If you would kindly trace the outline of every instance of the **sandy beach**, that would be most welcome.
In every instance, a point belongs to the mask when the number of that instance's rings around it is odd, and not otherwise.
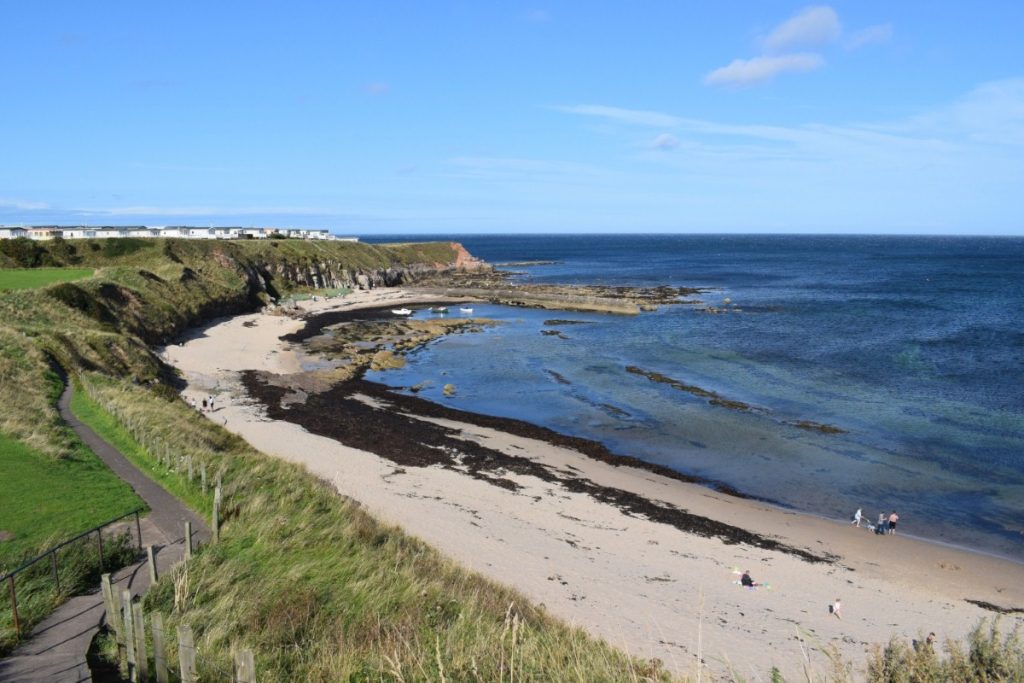
[[[570,448],[462,421],[416,414],[407,417],[448,427],[464,441],[531,461],[554,478],[505,471],[502,476],[515,485],[504,487],[471,475],[461,467],[396,465],[393,460],[312,433],[289,421],[268,419],[266,409],[246,393],[240,374],[251,369],[283,375],[301,371],[301,351],[278,339],[303,327],[301,319],[258,313],[215,322],[160,350],[165,360],[180,369],[187,384],[185,397],[216,396],[216,410],[208,416],[269,455],[301,464],[382,519],[397,524],[469,568],[515,588],[556,615],[642,658],[657,658],[680,673],[696,674],[699,657],[710,672],[763,680],[774,665],[788,676],[799,675],[806,656],[817,671],[829,668],[822,650],[832,645],[858,670],[863,668],[866,650],[895,636],[913,639],[934,630],[940,638],[961,638],[982,618],[997,615],[976,602],[1018,611],[1003,616],[1004,626],[1024,625],[1024,564],[904,537],[928,520],[901,520],[899,535],[880,537],[841,521],[822,519],[731,496],[632,467],[618,467],[594,460]],[[694,534],[602,500],[579,487],[564,485],[574,479],[736,527],[826,561],[810,561],[794,553]],[[301,305],[307,312],[412,304],[428,298],[398,289],[379,289]],[[740,571],[749,569],[755,580],[770,585],[751,590],[738,585]],[[828,605],[841,597],[842,619],[829,614]],[[368,395],[361,400],[380,408],[388,399]]]

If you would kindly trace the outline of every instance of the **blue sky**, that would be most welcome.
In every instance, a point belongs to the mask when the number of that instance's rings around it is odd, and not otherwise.
[[[0,150],[0,223],[230,224],[326,227],[340,233],[421,232],[824,232],[1024,234],[1024,2],[836,2],[822,6],[788,2],[297,2],[0,2]]]

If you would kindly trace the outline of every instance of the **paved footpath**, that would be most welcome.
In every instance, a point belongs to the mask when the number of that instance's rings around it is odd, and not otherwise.
[[[0,683],[30,683],[34,682],[75,683],[92,680],[86,661],[86,654],[106,615],[99,587],[92,593],[71,598],[35,628],[30,636],[7,658],[0,661]],[[141,522],[142,545],[154,545],[159,575],[165,574],[184,556],[184,520],[192,521],[193,546],[209,541],[210,533],[205,522],[176,498],[146,476],[119,452],[76,418],[70,411],[71,388],[68,384],[60,399],[58,405],[61,416],[89,448],[121,478],[129,484],[152,510]],[[149,585],[149,573],[144,561],[122,569],[111,577],[117,591],[128,588],[134,597],[144,593]]]

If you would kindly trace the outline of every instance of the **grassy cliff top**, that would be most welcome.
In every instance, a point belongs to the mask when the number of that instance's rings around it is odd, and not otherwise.
[[[34,241],[23,238],[11,240],[0,240],[0,268],[75,267],[100,267],[118,265],[150,267],[169,261],[187,262],[213,257],[218,254],[241,261],[271,264],[280,262],[307,263],[332,261],[345,263],[350,269],[391,267],[411,264],[454,265],[458,253],[451,243],[444,242],[379,245],[354,242],[287,239],[245,240],[209,240],[162,238],[135,238]]]

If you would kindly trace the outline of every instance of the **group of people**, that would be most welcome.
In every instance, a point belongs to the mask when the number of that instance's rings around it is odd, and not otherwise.
[[[201,412],[205,413],[214,411],[214,396],[209,395],[201,400]],[[199,410],[200,406],[194,396],[189,399],[189,405],[194,409]]]
[[[883,513],[879,513],[877,525],[874,526],[875,533],[881,535],[894,535],[899,517],[895,509],[887,516]],[[870,523],[864,520],[862,514],[862,509],[858,508],[854,514],[851,524],[860,527],[863,520],[870,529]]]

